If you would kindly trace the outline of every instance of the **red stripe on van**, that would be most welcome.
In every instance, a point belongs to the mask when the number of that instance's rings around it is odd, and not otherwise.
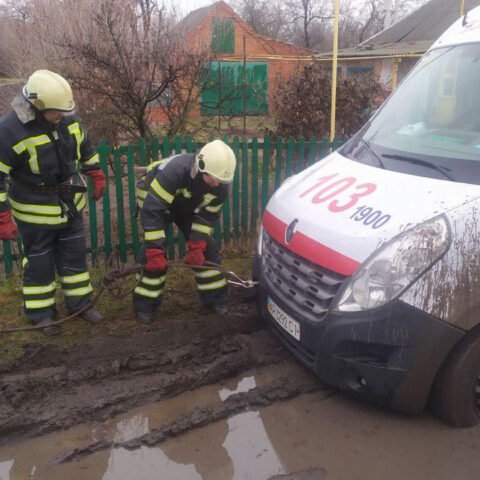
[[[340,253],[335,251],[298,231],[296,232],[292,241],[287,245],[285,242],[285,232],[288,225],[283,222],[266,210],[263,216],[262,223],[266,232],[282,245],[292,251],[316,264],[343,275],[350,276],[359,268],[360,263]]]

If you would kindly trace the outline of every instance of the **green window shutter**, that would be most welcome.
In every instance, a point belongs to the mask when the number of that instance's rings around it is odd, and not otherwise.
[[[235,21],[231,18],[221,18],[215,17],[213,20],[213,30],[211,47],[212,53],[218,53],[233,54],[235,50]]]
[[[243,62],[214,62],[205,64],[204,80],[201,95],[201,115],[239,115],[243,114],[244,90],[243,82],[244,68]],[[247,115],[263,115],[268,113],[268,63],[246,62],[246,69],[245,108]]]

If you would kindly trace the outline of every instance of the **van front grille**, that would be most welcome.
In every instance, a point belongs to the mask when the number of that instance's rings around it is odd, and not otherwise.
[[[343,281],[347,277],[329,270],[313,263],[294,253],[281,245],[264,231],[263,240],[262,269],[267,285],[286,305],[306,319],[316,322],[321,321],[326,314]]]

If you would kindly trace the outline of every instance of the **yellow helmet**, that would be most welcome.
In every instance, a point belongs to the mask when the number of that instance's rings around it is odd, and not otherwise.
[[[61,76],[48,70],[36,70],[29,78],[26,84],[23,88],[23,95],[25,99],[35,107],[38,111],[53,110],[63,112],[73,112],[75,106],[72,91],[68,82]]]
[[[236,159],[233,150],[221,140],[214,140],[214,141],[207,143],[200,151],[196,157],[196,166],[199,171],[210,175],[223,183],[230,183],[233,181],[236,165]]]

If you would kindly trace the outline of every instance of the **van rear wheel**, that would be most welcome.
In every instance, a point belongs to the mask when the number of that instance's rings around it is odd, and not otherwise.
[[[434,412],[444,421],[457,428],[470,427],[480,424],[480,329],[467,335],[455,347],[438,373],[432,392],[431,401]]]

